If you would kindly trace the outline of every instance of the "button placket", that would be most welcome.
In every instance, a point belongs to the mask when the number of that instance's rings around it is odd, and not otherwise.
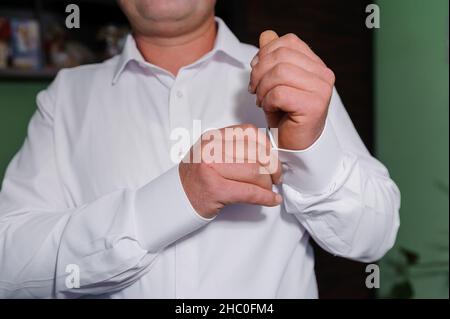
[[[194,236],[189,239],[175,243],[175,258],[176,298],[187,298],[192,297],[191,293],[196,290],[199,282],[198,273],[198,245]],[[170,121],[172,130],[179,128],[186,129],[189,133],[190,139],[192,139],[192,125],[193,127],[191,110],[188,99],[188,91],[186,86],[182,83],[179,80],[174,83],[170,93]],[[173,145],[173,140],[170,144]],[[196,141],[189,141],[193,143]]]
[[[188,102],[186,98],[186,95],[181,88],[175,86],[171,89],[170,98],[170,116],[171,130],[178,128],[184,128],[189,129],[190,126],[189,123],[191,116],[189,107]]]

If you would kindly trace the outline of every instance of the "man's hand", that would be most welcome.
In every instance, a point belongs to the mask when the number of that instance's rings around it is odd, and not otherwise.
[[[186,194],[197,213],[206,218],[213,218],[226,204],[243,203],[267,206],[278,206],[282,200],[280,195],[272,191],[272,185],[280,183],[281,173],[281,165],[276,157],[271,152],[270,142],[265,134],[261,137],[261,133],[253,125],[241,125],[219,130],[214,132],[210,131],[204,134],[197,144],[192,147],[189,153],[179,166],[179,172],[181,181]],[[220,160],[212,162],[204,159],[213,153],[217,159],[217,152],[221,153]],[[237,129],[238,134],[231,138],[226,134],[226,129]],[[201,155],[199,164],[194,162],[194,153],[200,149]],[[247,135],[239,134],[241,131],[255,133]],[[205,138],[206,134],[215,138]],[[260,155],[262,149],[264,156]]]
[[[261,34],[260,41],[260,51],[251,62],[252,70],[249,88],[250,93],[256,93],[257,99],[257,105],[261,106],[265,112],[269,128],[278,128],[278,139],[280,148],[295,150],[303,150],[312,145],[319,137],[324,127],[335,80],[334,74],[324,63],[308,46],[294,34],[289,34],[279,38],[274,31],[266,31]]]

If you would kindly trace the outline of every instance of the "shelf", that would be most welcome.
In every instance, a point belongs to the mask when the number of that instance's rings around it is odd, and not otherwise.
[[[17,80],[24,81],[22,80],[31,81],[51,81],[56,75],[58,71],[57,69],[48,68],[39,70],[34,70],[16,69],[9,68],[5,69],[0,69],[0,81],[19,81]]]
[[[81,61],[81,63],[91,63],[98,62],[103,59],[104,43],[97,39],[94,31],[111,24],[119,26],[124,26],[128,25],[127,19],[120,9],[116,0],[80,0],[76,2],[84,13],[82,13],[82,27],[79,29],[65,29],[64,22],[67,15],[65,11],[65,6],[74,2],[67,0],[0,0],[0,17],[15,17],[28,19],[33,18],[39,22],[41,41],[40,45],[41,49],[41,57],[45,57],[42,62],[45,65],[52,64],[51,61],[47,61],[48,57],[44,48],[44,36],[49,25],[60,25],[65,32],[68,41],[81,44],[88,48],[93,54],[93,58],[88,60]],[[0,81],[51,81],[56,75],[58,70],[54,68],[44,67],[44,69],[34,70],[16,69],[11,66],[6,69],[0,69]]]

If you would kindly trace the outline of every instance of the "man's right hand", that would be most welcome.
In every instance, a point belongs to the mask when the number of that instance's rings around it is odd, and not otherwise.
[[[185,192],[196,212],[205,218],[213,218],[226,205],[238,203],[243,203],[267,206],[278,206],[282,201],[281,195],[272,191],[272,185],[281,182],[281,165],[277,158],[271,150],[270,141],[267,136],[252,125],[239,125],[205,133],[191,149],[188,155],[179,165],[180,178]],[[211,156],[211,150],[222,153],[222,161],[205,161],[204,152]],[[196,163],[193,159],[195,151],[200,151],[202,155]],[[236,133],[230,137],[227,133],[231,129],[236,129]],[[239,134],[243,131],[251,134]],[[245,152],[238,152],[238,147]],[[208,134],[209,138],[205,139],[205,134]]]

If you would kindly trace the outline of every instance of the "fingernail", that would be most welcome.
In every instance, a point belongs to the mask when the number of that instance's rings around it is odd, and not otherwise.
[[[280,204],[282,203],[283,199],[281,195],[279,194],[277,194],[275,198],[277,203]]]
[[[250,83],[248,87],[248,92],[251,93],[253,93],[252,87]]]
[[[257,54],[252,60],[250,64],[252,68],[259,62],[259,58]]]

